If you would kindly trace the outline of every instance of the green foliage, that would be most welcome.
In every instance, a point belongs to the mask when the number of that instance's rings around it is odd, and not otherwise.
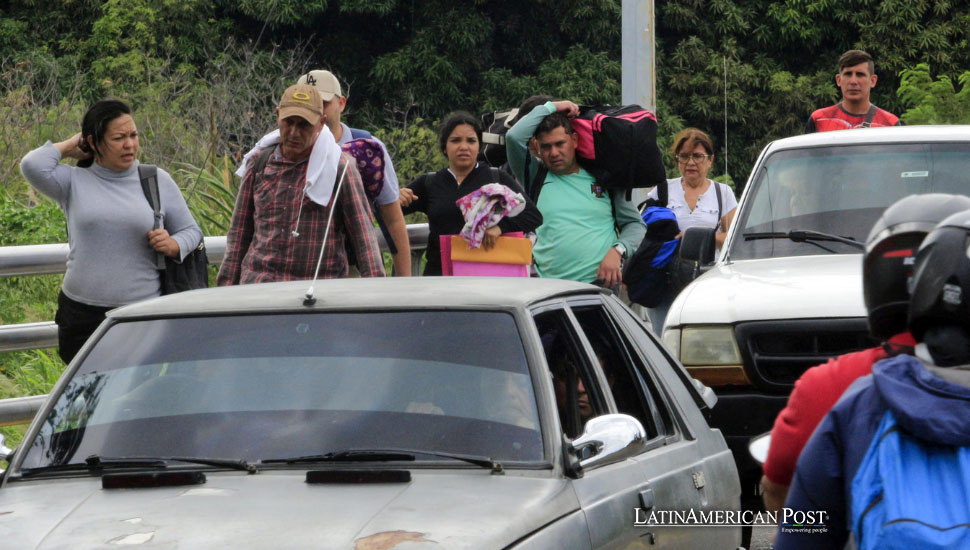
[[[224,2],[227,8],[238,11],[245,15],[259,21],[263,21],[275,25],[288,25],[297,24],[325,11],[328,5],[328,0],[232,0]]]
[[[406,125],[388,130],[380,130],[375,135],[384,142],[393,161],[395,170],[401,185],[405,186],[418,176],[425,173],[439,170],[447,165],[447,160],[440,151],[437,131],[429,122],[418,117],[412,122]]]
[[[231,163],[229,157],[223,157],[209,166],[201,169],[183,162],[173,176],[180,181],[192,181],[191,190],[186,199],[191,212],[205,235],[209,236],[226,235],[228,231],[240,182],[234,174],[234,167]]]
[[[0,354],[0,399],[25,396],[48,394],[63,371],[64,365],[54,350],[36,350],[30,351]],[[27,425],[19,426],[1,427],[0,431],[6,438],[7,447],[13,448],[17,447],[21,441],[26,430]]]
[[[525,99],[537,93],[545,93],[556,97],[567,98],[581,104],[616,104],[620,101],[621,85],[621,64],[603,53],[593,52],[580,45],[574,45],[567,50],[565,56],[551,58],[542,63],[534,75],[513,76],[508,69],[496,69],[488,71],[484,74],[485,86],[484,112],[517,106]]]
[[[903,122],[910,125],[923,124],[970,124],[970,71],[965,71],[957,78],[961,89],[957,91],[951,78],[947,75],[939,75],[935,81],[932,77],[929,64],[921,63],[914,68],[903,70],[900,76],[901,80],[897,93],[903,104],[909,108],[899,117]]]
[[[45,198],[39,198],[22,183],[16,186],[0,187],[0,246],[12,246],[66,242],[65,221],[57,205]],[[52,320],[61,279],[61,275],[47,275],[26,277],[0,277],[0,324],[20,323]]]

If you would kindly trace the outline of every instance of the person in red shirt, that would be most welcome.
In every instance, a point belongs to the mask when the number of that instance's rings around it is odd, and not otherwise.
[[[785,501],[800,453],[817,426],[843,393],[856,379],[869,374],[874,364],[882,359],[902,353],[911,353],[916,343],[906,329],[909,295],[907,284],[911,277],[917,249],[928,232],[949,215],[970,209],[970,197],[945,194],[924,194],[905,197],[886,209],[870,231],[863,260],[863,288],[870,333],[885,342],[880,346],[843,355],[808,370],[797,381],[786,406],[779,414],[773,426],[768,454],[764,464],[761,485],[767,511],[780,511]]]
[[[842,101],[835,105],[816,110],[812,113],[805,126],[805,133],[858,128],[892,126],[902,125],[899,118],[895,115],[877,107],[870,102],[870,94],[877,81],[872,57],[866,52],[859,50],[848,50],[839,59],[839,71],[836,75],[836,82],[842,93]]]

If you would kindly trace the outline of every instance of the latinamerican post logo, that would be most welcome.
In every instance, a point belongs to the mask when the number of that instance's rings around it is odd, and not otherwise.
[[[634,508],[634,527],[741,527],[746,526],[759,527],[777,527],[786,532],[823,533],[827,531],[826,523],[829,513],[821,509],[806,511],[783,508],[781,513],[731,510],[689,510],[683,511],[645,510],[641,508]]]

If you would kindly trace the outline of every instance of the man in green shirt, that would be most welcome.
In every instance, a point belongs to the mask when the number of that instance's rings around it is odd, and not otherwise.
[[[559,101],[537,106],[510,129],[506,136],[507,157],[514,174],[532,197],[543,217],[543,224],[537,229],[537,242],[533,252],[539,276],[573,280],[613,287],[622,283],[621,264],[639,245],[647,230],[633,204],[626,200],[623,191],[608,191],[597,184],[594,177],[579,165],[576,157],[577,137],[568,118],[578,115],[578,105],[569,101]],[[545,172],[542,182],[535,181],[539,171]],[[542,167],[532,156],[533,152],[542,160]]]

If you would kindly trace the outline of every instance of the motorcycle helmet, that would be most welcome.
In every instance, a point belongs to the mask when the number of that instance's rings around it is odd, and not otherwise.
[[[907,325],[907,310],[910,298],[908,286],[912,274],[918,248],[925,237],[939,222],[953,214],[970,209],[970,196],[935,193],[908,196],[889,206],[875,223],[869,234],[863,259],[863,293],[868,315],[869,330],[872,335],[882,339],[887,339],[905,330]]]
[[[918,250],[912,281],[912,290],[908,315],[908,326],[917,341],[922,341],[927,329],[937,326],[955,325],[970,331],[970,209],[948,217],[929,233]]]

